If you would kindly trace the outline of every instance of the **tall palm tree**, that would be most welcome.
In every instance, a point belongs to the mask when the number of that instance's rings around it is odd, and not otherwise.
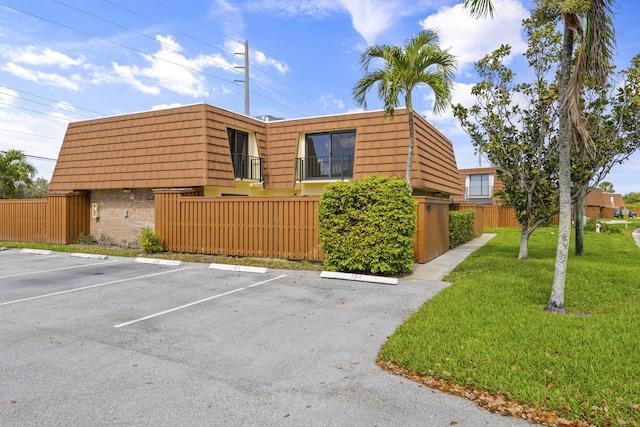
[[[425,84],[433,90],[435,97],[434,112],[438,113],[442,112],[450,105],[452,94],[452,87],[453,75],[457,67],[457,61],[448,49],[442,49],[439,45],[439,38],[437,32],[430,30],[424,30],[411,37],[403,47],[384,45],[376,45],[368,47],[362,54],[360,62],[364,75],[356,84],[353,89],[353,96],[357,104],[366,108],[366,94],[374,85],[378,84],[378,96],[384,102],[385,114],[393,116],[396,108],[400,102],[399,97],[404,94],[409,124],[409,147],[406,166],[406,177],[408,188],[411,189],[411,166],[414,144],[414,125],[412,99],[412,90],[420,84]],[[371,69],[371,63],[375,60],[382,60],[382,68]]]
[[[579,106],[585,79],[589,76],[599,86],[608,78],[615,40],[612,22],[612,0],[535,0],[539,5],[557,9],[550,12],[562,17],[564,26],[559,91],[561,101],[559,115],[559,185],[560,207],[558,238],[553,284],[550,299],[544,310],[551,312],[566,313],[564,305],[564,293],[571,228],[571,146],[574,141],[578,143],[578,149],[589,156],[594,151],[580,114]],[[461,0],[462,5],[476,17],[492,15],[494,9],[491,0]],[[576,34],[581,42],[575,66],[572,62]],[[581,19],[586,21],[586,31],[583,31]]]
[[[613,0],[585,0],[577,2],[578,8],[572,9],[569,5],[576,5],[576,2],[562,1],[558,10],[562,16],[564,25],[564,36],[561,62],[559,92],[560,99],[559,124],[559,218],[558,241],[552,291],[545,311],[561,313],[566,313],[564,302],[564,293],[571,228],[571,146],[574,141],[578,143],[578,149],[587,154],[593,153],[592,143],[586,131],[580,114],[579,105],[585,79],[589,76],[598,85],[603,85],[609,74],[615,40],[612,24],[611,9]],[[573,50],[576,34],[580,39],[578,56],[573,66]],[[583,31],[581,19],[586,21],[586,31]]]
[[[31,185],[32,179],[36,172],[35,167],[28,162],[24,153],[15,149],[11,149],[3,153],[0,151],[0,198],[8,199],[16,197],[17,188],[20,184]]]
[[[580,115],[579,106],[585,79],[589,76],[598,85],[603,85],[609,74],[615,40],[612,22],[612,0],[536,0],[539,5],[557,9],[550,12],[562,17],[564,26],[559,88],[560,103],[559,120],[559,220],[558,241],[551,296],[545,310],[551,312],[566,313],[564,302],[564,293],[571,228],[571,146],[574,141],[578,143],[578,149],[588,155],[593,153],[593,146]],[[493,7],[490,0],[464,0],[460,2],[476,17],[493,13]],[[578,55],[574,65],[573,57],[576,34],[580,42]],[[582,19],[586,21],[586,31],[583,30]]]

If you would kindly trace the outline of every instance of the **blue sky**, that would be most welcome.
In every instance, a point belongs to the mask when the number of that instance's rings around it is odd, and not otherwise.
[[[529,0],[494,0],[497,12],[493,20],[474,20],[454,0],[191,0],[0,0],[0,150],[15,148],[25,152],[42,177],[50,180],[54,165],[57,157],[68,122],[203,102],[243,114],[244,108],[243,68],[244,40],[250,41],[250,114],[292,118],[344,113],[359,110],[351,98],[352,87],[361,75],[359,60],[361,52],[370,44],[400,44],[424,27],[438,30],[442,44],[458,57],[454,101],[470,106],[473,100],[469,90],[476,80],[472,63],[504,43],[512,45],[512,68],[522,75],[527,71],[520,54],[527,48],[519,24],[528,13]],[[479,161],[467,136],[450,114],[432,115],[432,93],[425,87],[414,93],[414,107],[453,142],[459,168],[477,167]],[[635,0],[617,0],[615,20],[618,69],[627,68],[630,59],[640,51],[637,22],[640,17],[640,3]],[[636,153],[626,164],[617,167],[607,178],[619,193],[640,192],[640,153]],[[368,98],[368,110],[383,108],[373,92]]]

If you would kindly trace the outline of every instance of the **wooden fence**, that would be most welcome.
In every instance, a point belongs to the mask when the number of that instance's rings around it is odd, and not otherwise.
[[[155,229],[163,238],[164,247],[167,251],[300,260],[322,261],[323,256],[318,235],[319,222],[317,213],[320,197],[203,197],[201,191],[192,192],[158,191],[155,195]],[[69,244],[77,241],[80,232],[89,235],[90,217],[90,194],[74,193],[62,195],[49,195],[47,199],[0,201],[0,240],[28,242]],[[414,261],[424,263],[448,251],[449,204],[447,200],[434,198],[416,197],[417,222],[414,237]]]
[[[483,222],[483,227],[515,227],[519,228],[520,224],[517,219],[514,211],[512,207],[503,205],[492,205],[464,204],[455,204],[450,208],[453,210],[474,209],[476,212],[476,217],[482,216]],[[477,223],[476,233],[479,228]]]
[[[179,193],[171,192],[156,192],[155,210],[156,230],[164,239],[164,248],[170,251],[256,257],[307,260],[322,260],[323,256],[319,245],[317,209],[320,197],[215,197],[217,198],[183,196]]]
[[[0,201],[0,240],[22,242],[47,243],[47,199],[26,199],[24,200],[4,200]]]
[[[206,198],[170,191],[156,192],[155,209],[156,232],[162,236],[165,249],[169,251],[269,258],[321,261],[324,255],[321,249],[318,234],[319,223],[317,213],[320,197],[224,197]],[[414,257],[416,262],[425,263],[448,250],[448,201],[440,199],[416,198],[418,219],[414,241]]]
[[[413,197],[417,204],[416,212],[417,214],[416,231],[414,235],[414,261],[418,263],[425,263],[448,251],[449,247],[449,203],[448,199],[442,199],[422,197]]]
[[[22,242],[67,244],[76,242],[80,233],[89,234],[89,218],[90,214],[89,195],[84,193],[70,193],[72,194],[50,195],[45,199],[6,200],[0,201],[0,240]]]

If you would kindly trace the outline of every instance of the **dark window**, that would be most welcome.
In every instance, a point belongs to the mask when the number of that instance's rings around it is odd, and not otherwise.
[[[305,174],[299,179],[350,179],[353,175],[353,163],[355,147],[356,133],[355,129],[347,131],[341,131],[307,134],[305,140],[305,157],[299,160],[299,172]]]
[[[253,156],[249,156],[249,137],[248,133],[228,128],[228,137],[235,177],[241,179],[262,180],[262,170],[261,159]]]

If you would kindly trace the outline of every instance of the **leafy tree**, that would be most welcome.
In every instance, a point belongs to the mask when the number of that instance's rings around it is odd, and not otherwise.
[[[28,162],[24,153],[18,150],[12,149],[5,152],[0,152],[0,198],[7,199],[12,199],[16,197],[19,186],[24,185],[29,186],[33,184],[33,178],[36,172],[35,167]]]
[[[41,177],[33,181],[31,185],[20,184],[18,188],[16,197],[20,199],[45,198],[48,188],[48,181],[44,178]]]
[[[624,201],[627,206],[640,204],[640,193],[636,192],[632,192],[623,196]]]
[[[460,121],[461,125],[470,135],[476,149],[484,154],[497,169],[498,176],[504,185],[503,196],[507,204],[512,206],[521,225],[519,259],[526,259],[528,255],[528,239],[537,227],[548,222],[557,212],[556,200],[557,178],[555,174],[557,167],[557,133],[553,125],[557,120],[557,87],[552,84],[557,71],[558,46],[560,36],[551,23],[540,28],[536,28],[536,21],[524,20],[530,42],[526,56],[535,76],[534,83],[514,83],[515,74],[502,63],[510,54],[509,46],[503,46],[476,63],[476,71],[483,80],[472,88],[472,94],[476,96],[476,103],[468,110],[460,105],[454,106],[454,114]]]
[[[614,187],[612,183],[608,181],[604,181],[599,184],[599,188],[604,192],[609,193],[613,193],[615,192]]]
[[[414,145],[414,128],[412,96],[413,89],[420,84],[425,84],[431,88],[435,94],[434,113],[442,112],[449,106],[452,94],[452,78],[457,66],[456,59],[447,49],[443,50],[439,45],[439,38],[436,32],[431,30],[426,30],[418,33],[409,39],[403,47],[384,45],[376,45],[368,47],[361,55],[360,63],[364,75],[354,86],[352,95],[357,104],[366,108],[366,96],[370,89],[377,84],[378,97],[383,101],[386,115],[393,116],[396,108],[400,103],[399,97],[404,94],[409,124],[409,147],[406,166],[406,179],[408,188],[411,188],[410,174]],[[372,68],[372,61],[382,61],[382,68]]]
[[[640,54],[632,59],[630,67],[619,74],[621,81],[616,83],[610,83],[604,87],[595,87],[587,80],[585,94],[581,102],[584,106],[582,111],[587,131],[594,144],[594,155],[586,155],[577,150],[572,157],[572,181],[575,195],[576,255],[584,255],[583,230],[583,222],[584,200],[590,188],[599,184],[605,190],[614,191],[613,186],[610,182],[600,182],[608,175],[614,165],[624,163],[640,146],[639,124],[640,120]]]

